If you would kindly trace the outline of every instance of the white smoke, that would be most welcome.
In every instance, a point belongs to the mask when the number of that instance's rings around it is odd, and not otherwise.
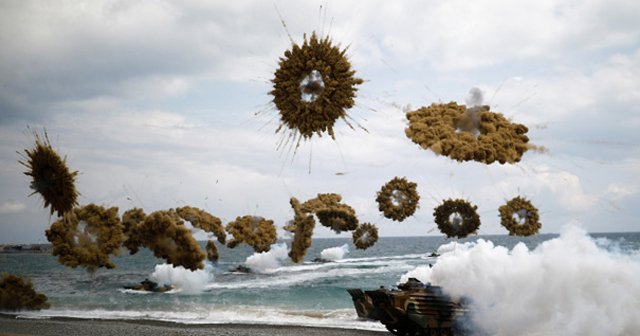
[[[469,92],[465,100],[465,103],[468,108],[477,107],[482,105],[484,100],[483,93],[480,89],[476,87],[472,87]]]
[[[465,296],[472,300],[473,317],[475,324],[488,333],[494,335],[640,335],[640,258],[637,252],[631,255],[607,250],[601,247],[581,229],[574,226],[567,226],[559,238],[548,240],[531,251],[521,242],[510,251],[503,246],[495,246],[491,241],[479,240],[475,243],[449,244],[438,250],[443,253],[433,268],[420,267],[404,275],[400,282],[412,277],[441,286],[448,293],[454,296]]]
[[[286,243],[281,243],[279,244],[275,244],[271,246],[270,250],[266,252],[256,253],[248,257],[245,261],[245,265],[249,267],[253,271],[257,273],[272,273],[276,271],[281,265],[281,261],[288,258],[288,249]]]
[[[337,247],[333,247],[322,250],[320,255],[322,259],[333,261],[343,259],[346,254],[349,253],[349,248],[347,244]]]
[[[171,264],[165,264],[155,265],[155,271],[150,275],[150,279],[158,283],[159,286],[169,285],[173,285],[183,293],[190,294],[196,294],[202,292],[207,284],[213,281],[214,277],[212,272],[213,268],[210,263],[206,263],[204,269],[193,271],[186,269],[182,266],[175,267]]]

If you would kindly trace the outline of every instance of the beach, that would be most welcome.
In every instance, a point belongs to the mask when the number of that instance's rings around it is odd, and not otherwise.
[[[0,336],[33,335],[56,335],[75,336],[94,335],[98,336],[119,335],[159,336],[168,335],[174,336],[187,335],[191,336],[206,335],[242,336],[273,336],[322,335],[343,336],[386,335],[386,332],[329,328],[251,324],[204,324],[200,325],[144,320],[111,320],[62,318],[34,319],[22,318],[18,315],[0,314]]]

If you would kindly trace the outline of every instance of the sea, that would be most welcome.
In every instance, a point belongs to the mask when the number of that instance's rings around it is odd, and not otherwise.
[[[559,234],[542,234],[526,237],[499,235],[474,236],[464,239],[449,239],[437,236],[413,237],[383,237],[368,250],[357,250],[349,238],[314,239],[303,263],[294,264],[286,255],[290,240],[281,240],[267,253],[258,254],[243,244],[231,250],[219,245],[220,257],[218,263],[208,263],[204,270],[194,272],[172,267],[145,249],[131,256],[127,251],[113,258],[118,267],[90,272],[81,268],[72,269],[59,264],[56,257],[42,253],[0,253],[0,273],[7,272],[30,278],[37,291],[47,295],[51,308],[39,311],[13,313],[25,318],[70,317],[92,319],[141,319],[193,324],[239,323],[316,326],[371,330],[386,330],[380,322],[358,319],[347,288],[375,289],[380,287],[393,288],[403,278],[413,276],[440,286],[455,296],[467,296],[478,303],[478,317],[496,321],[477,325],[491,334],[566,334],[599,332],[588,319],[594,314],[608,335],[640,334],[640,326],[636,320],[640,310],[640,233],[588,233],[578,228],[570,228]],[[174,285],[175,289],[163,293],[147,292],[124,288],[138,284],[145,279]],[[235,271],[238,265],[250,266],[254,271],[250,273]]]

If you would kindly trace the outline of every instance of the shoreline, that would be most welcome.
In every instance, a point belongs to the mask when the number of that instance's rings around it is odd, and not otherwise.
[[[70,336],[90,334],[100,336],[116,335],[167,336],[177,336],[184,335],[195,336],[214,335],[237,336],[268,336],[272,335],[281,336],[292,336],[303,335],[318,336],[322,335],[349,336],[378,335],[388,335],[388,332],[338,328],[299,326],[286,325],[227,323],[221,324],[186,324],[174,322],[151,320],[81,319],[83,318],[61,317],[37,318],[21,317],[18,311],[16,314],[4,312],[0,314],[0,336],[51,335],[61,335]]]

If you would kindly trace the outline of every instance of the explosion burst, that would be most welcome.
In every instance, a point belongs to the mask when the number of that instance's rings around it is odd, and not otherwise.
[[[110,269],[115,268],[115,264],[110,260],[109,256],[119,254],[120,246],[126,238],[123,232],[123,225],[118,215],[118,207],[112,207],[108,209],[94,204],[74,209],[52,224],[50,228],[45,232],[48,240],[53,246],[52,255],[57,256],[60,263],[73,268],[80,266],[84,267],[93,272],[98,268],[103,267]]]
[[[228,224],[226,229],[234,238],[226,245],[230,248],[234,248],[238,245],[243,242],[253,247],[255,252],[264,252],[269,251],[271,245],[275,244],[277,240],[277,235],[273,220],[268,220],[262,217],[246,215],[247,216],[237,217],[236,220]]]
[[[402,221],[408,217],[413,215],[417,209],[420,197],[417,191],[417,184],[413,182],[410,182],[405,178],[396,177],[385,184],[377,194],[376,200],[379,206],[379,210],[383,213],[385,217],[396,221]]]
[[[51,146],[47,133],[45,130],[43,139],[35,131],[35,148],[24,150],[26,162],[18,161],[28,169],[24,174],[30,176],[32,180],[29,187],[34,190],[32,194],[39,193],[42,197],[44,201],[44,207],[49,207],[52,215],[55,211],[59,217],[72,210],[77,204],[78,193],[75,187],[75,179],[78,173],[77,171],[70,172],[66,164],[65,159],[62,159]]]
[[[480,218],[476,211],[477,207],[464,200],[460,199],[454,200],[450,199],[443,202],[443,203],[434,209],[434,213],[435,221],[440,231],[448,237],[465,238],[470,234],[476,232],[480,225]]]
[[[293,43],[291,49],[285,51],[284,56],[280,58],[273,82],[273,89],[270,93],[273,97],[273,101],[280,114],[281,123],[276,132],[280,131],[285,126],[306,140],[316,134],[320,136],[325,132],[335,139],[333,127],[337,119],[341,118],[351,127],[347,119],[346,111],[354,106],[354,98],[357,90],[356,86],[363,83],[362,79],[354,77],[355,71],[351,69],[351,65],[346,56],[346,49],[342,50],[332,44],[330,38],[319,39],[314,31],[309,39],[305,36],[302,46]]]
[[[538,209],[534,206],[526,199],[518,196],[508,201],[506,204],[499,207],[499,212],[501,220],[501,225],[505,227],[509,232],[510,235],[521,236],[528,236],[536,234],[541,227],[541,223],[539,221]]]
[[[376,226],[370,223],[363,223],[357,226],[357,230],[353,231],[352,238],[354,245],[359,249],[365,250],[373,245],[377,242],[378,238],[378,230]]]

